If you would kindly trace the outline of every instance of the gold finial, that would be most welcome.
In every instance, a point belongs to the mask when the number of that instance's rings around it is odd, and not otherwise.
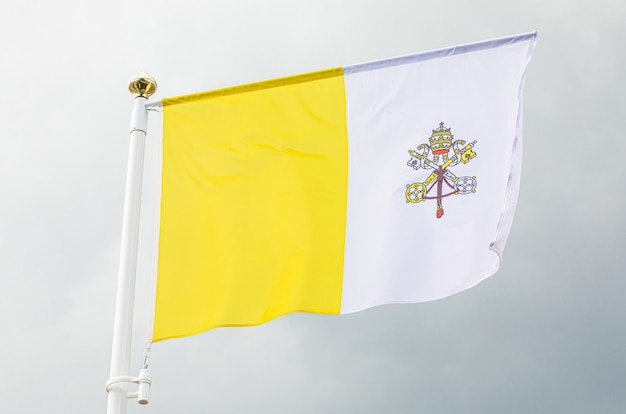
[[[155,79],[144,69],[139,73],[133,77],[129,81],[128,88],[131,93],[136,97],[142,97],[147,98],[154,94],[157,88],[157,84]]]

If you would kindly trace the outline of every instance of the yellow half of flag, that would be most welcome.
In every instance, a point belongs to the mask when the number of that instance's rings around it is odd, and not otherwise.
[[[164,101],[163,179],[157,301],[154,332],[154,340],[196,333],[210,327],[258,324],[290,312],[340,313],[347,193],[347,140],[344,85],[341,68],[296,77],[222,90],[207,94]]]

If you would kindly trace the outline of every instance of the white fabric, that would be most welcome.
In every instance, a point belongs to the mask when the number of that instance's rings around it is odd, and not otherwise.
[[[526,66],[533,52],[535,34],[519,36],[396,59],[344,68],[345,78],[349,148],[349,183],[344,281],[341,313],[349,313],[387,303],[430,301],[467,289],[494,273],[499,267],[500,256],[511,226],[518,194],[521,157],[521,94]],[[477,141],[473,148],[477,155],[466,164],[460,163],[447,169],[456,176],[476,176],[476,193],[453,195],[443,198],[444,216],[436,218],[437,200],[408,203],[405,196],[407,185],[425,181],[432,171],[421,168],[416,170],[407,165],[410,149],[415,150],[421,144],[428,144],[433,130],[438,129],[441,121],[451,130],[455,140]],[[429,195],[437,194],[435,187]]]

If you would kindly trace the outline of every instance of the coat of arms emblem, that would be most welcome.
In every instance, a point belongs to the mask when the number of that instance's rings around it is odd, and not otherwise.
[[[437,206],[436,217],[440,218],[444,215],[443,198],[453,195],[463,195],[475,193],[477,185],[476,176],[468,176],[458,177],[449,169],[460,163],[466,164],[477,155],[473,150],[477,140],[467,144],[464,140],[455,140],[450,128],[445,128],[444,123],[440,122],[438,129],[433,130],[428,143],[421,144],[415,149],[408,150],[411,157],[406,164],[415,169],[433,170],[424,182],[416,182],[408,185],[405,193],[406,203],[418,203],[428,200],[436,200]]]

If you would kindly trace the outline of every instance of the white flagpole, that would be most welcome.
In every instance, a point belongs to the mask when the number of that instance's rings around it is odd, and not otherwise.
[[[128,393],[128,382],[138,382],[134,378],[128,376],[130,357],[137,255],[144,153],[147,124],[147,113],[146,106],[147,100],[156,90],[156,81],[147,72],[144,71],[130,79],[128,88],[135,98],[131,121],[129,153],[126,185],[119,272],[110,374],[110,378],[107,383],[108,399],[107,414],[126,414]]]

